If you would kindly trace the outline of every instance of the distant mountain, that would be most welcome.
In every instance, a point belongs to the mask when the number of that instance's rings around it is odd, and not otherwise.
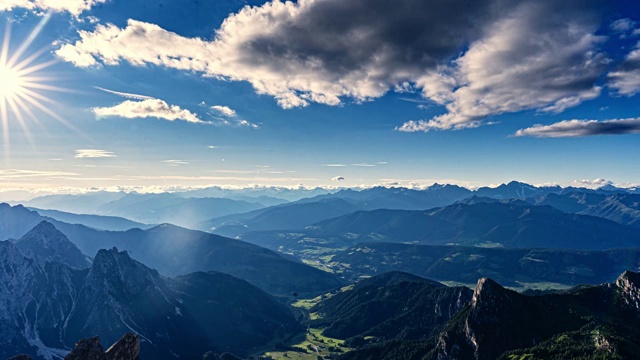
[[[20,206],[11,207],[0,204],[0,239],[17,238],[21,237],[43,220],[47,220],[63,233],[86,255],[95,254],[101,249],[108,249],[114,246],[127,251],[136,259],[158,270],[164,275],[175,276],[200,271],[217,271],[227,273],[246,280],[270,293],[285,295],[317,293],[328,291],[343,284],[336,276],[289,258],[285,258],[270,250],[248,243],[202,232],[189,230],[168,224],[157,226],[149,230],[133,229],[124,232],[108,231],[100,231],[81,225],[73,225],[42,217],[37,213]]]
[[[552,194],[525,200],[528,202],[537,205],[549,205],[562,211],[605,218],[621,224],[630,225],[636,227],[640,227],[640,194],[615,193],[611,195],[595,193],[581,193],[573,192],[565,194]]]
[[[619,273],[629,269],[636,271],[640,271],[640,249],[628,249],[597,251],[586,251],[551,249],[514,249],[453,246],[434,246],[382,243],[369,243],[356,245],[333,256],[329,265],[349,281],[354,281],[363,276],[372,276],[391,271],[402,271],[440,281],[449,281],[466,284],[474,283],[478,277],[490,277],[508,286],[519,287],[574,286],[580,284],[597,284],[613,281]]]
[[[434,359],[462,360],[467,359],[487,360],[492,359],[635,359],[640,352],[640,310],[638,298],[640,291],[640,273],[624,272],[614,284],[580,287],[559,293],[535,296],[526,296],[506,289],[489,278],[480,279],[475,287],[471,301],[445,324],[437,336],[429,340],[408,341],[400,339],[377,344],[344,354],[338,359],[347,360],[372,359],[381,357],[401,360]]]
[[[246,198],[258,199],[262,197],[267,197],[273,199],[283,200],[284,202],[297,201],[301,199],[336,192],[333,190],[319,187],[313,188],[307,188],[301,187],[295,188],[291,188],[272,186],[262,186],[234,189],[223,188],[214,186],[202,189],[189,190],[181,193],[186,197],[212,197],[236,199],[255,202]],[[261,202],[263,201],[257,201],[267,206],[273,205]]]
[[[554,193],[559,193],[564,189],[560,186],[542,187],[537,187],[524,183],[516,181],[512,181],[507,184],[502,184],[496,188],[484,187],[478,188],[474,193],[475,196],[482,197],[487,197],[499,199],[508,199],[515,198],[522,199]]]
[[[640,225],[640,195],[636,194],[630,195],[628,194],[618,195],[608,197],[598,204],[590,207],[580,212],[582,214],[601,217],[623,224],[633,226],[639,229]]]
[[[396,188],[376,187],[357,191],[349,189],[338,191],[337,193],[320,195],[243,214],[236,214],[213,219],[197,224],[195,228],[225,236],[234,237],[253,231],[290,230],[302,229],[320,221],[348,214],[360,210],[387,209],[400,209],[421,210],[450,204],[471,195],[470,190],[453,185],[442,185],[436,184],[424,190],[416,190],[404,188]]]
[[[469,190],[455,185],[445,185],[435,184],[423,190],[418,190],[399,187],[375,187],[358,191],[349,189],[340,191],[334,194],[324,195],[301,201],[315,201],[320,199],[337,198],[347,200],[358,205],[359,209],[363,210],[386,209],[423,210],[448,205],[456,201],[468,197],[473,193]]]
[[[545,248],[591,250],[640,247],[640,233],[635,228],[597,217],[566,213],[549,206],[535,206],[518,199],[505,202],[493,200],[486,202],[477,197],[470,199],[473,203],[460,202],[444,207],[425,211],[387,210],[359,211],[339,217],[322,221],[304,229],[284,231],[252,232],[241,235],[242,240],[272,249],[302,257],[317,253],[330,253],[364,242],[390,242],[432,245],[456,245],[521,248]]]
[[[522,203],[481,203],[470,205],[460,203],[426,212],[412,212],[396,213],[397,217],[386,215],[390,220],[381,223],[378,213],[359,213],[348,215],[349,221],[345,218],[340,218],[318,223],[316,233],[328,228],[330,234],[341,235],[347,233],[357,233],[349,236],[356,237],[360,240],[370,239],[400,242],[410,242],[424,244],[447,244],[488,245],[525,248],[532,247],[587,249],[601,249],[640,246],[640,234],[634,229],[601,218],[565,213],[547,206],[531,206],[523,202]],[[358,232],[348,230],[358,227],[364,231]]]
[[[184,226],[189,226],[205,220],[230,214],[242,213],[265,207],[265,205],[259,203],[225,198],[205,198],[187,197],[182,193],[169,193],[151,194],[99,192],[75,195],[50,195],[33,199],[22,204],[39,209],[55,210],[77,214],[100,215],[114,217],[120,217],[146,224],[171,223]],[[52,213],[46,215],[56,218],[66,215]],[[266,197],[267,201],[271,202],[274,200]],[[64,221],[74,221],[67,217]]]
[[[91,264],[87,258],[63,233],[59,231],[49,222],[43,221],[35,227],[21,238],[15,241],[16,246],[24,253],[28,256],[41,262],[59,262],[74,268],[80,268],[78,269],[88,268]]]
[[[118,216],[149,224],[168,223],[184,226],[189,226],[205,220],[230,214],[241,213],[263,208],[262,204],[222,198],[184,198],[179,194],[173,193],[151,194],[142,194],[130,193],[121,198],[97,207],[93,213],[104,215]]]
[[[564,192],[560,194],[554,193],[520,200],[512,199],[499,199],[475,196],[459,201],[462,203],[469,205],[481,203],[500,203],[522,204],[524,202],[538,206],[550,206],[564,212],[600,217],[625,225],[640,227],[640,194],[621,193],[607,194],[596,192]]]
[[[202,222],[194,226],[195,228],[224,236],[235,237],[250,231],[258,231],[282,229],[299,229],[322,220],[347,214],[360,209],[355,205],[343,199],[326,199],[313,202],[300,202],[283,204],[242,214],[230,215]]]
[[[95,215],[77,214],[53,210],[46,210],[35,208],[27,208],[30,210],[38,212],[40,215],[71,224],[80,224],[100,230],[123,231],[135,228],[146,229],[153,226],[133,221],[119,217]]]
[[[377,342],[400,338],[404,340],[426,339],[437,334],[440,328],[471,300],[472,291],[465,287],[447,287],[442,284],[406,273],[398,272],[390,272],[360,281],[351,288],[335,294],[321,301],[311,309],[320,318],[313,321],[314,326],[325,327],[323,334],[327,336],[342,339],[358,337],[363,341],[365,337],[375,337]]]
[[[36,208],[45,209],[55,209],[61,211],[79,214],[93,214],[96,208],[106,203],[120,199],[127,194],[123,192],[115,192],[99,191],[80,194],[44,195],[22,203],[23,205]]]
[[[39,266],[10,242],[0,242],[0,356],[5,358],[22,352],[41,359],[62,358],[78,339],[97,335],[106,343],[116,342],[124,332],[135,331],[141,338],[141,358],[200,357],[206,351],[231,351],[247,355],[254,347],[264,345],[276,337],[294,333],[300,329],[289,309],[262,291],[239,279],[216,273],[197,273],[174,279],[162,278],[159,273],[130,258],[126,252],[120,252],[116,249],[99,251],[90,269],[77,270],[55,262]]]

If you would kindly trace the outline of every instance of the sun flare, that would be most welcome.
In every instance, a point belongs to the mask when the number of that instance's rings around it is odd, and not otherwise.
[[[10,143],[9,129],[10,122],[16,121],[20,126],[30,142],[34,145],[27,124],[25,116],[40,126],[40,122],[34,111],[35,109],[71,127],[68,123],[53,111],[51,107],[55,102],[42,93],[49,91],[65,91],[65,89],[51,84],[54,78],[42,74],[43,70],[54,64],[55,60],[41,61],[41,57],[47,49],[33,52],[28,52],[29,47],[47,22],[49,16],[45,16],[41,22],[23,42],[19,44],[16,49],[12,49],[10,42],[11,38],[10,25],[7,26],[0,49],[0,122],[2,126],[2,137],[5,160],[9,157]]]
[[[6,66],[5,64],[0,64],[0,98],[4,99],[8,97],[12,97],[20,93],[22,89],[24,84],[24,80],[16,70]]]

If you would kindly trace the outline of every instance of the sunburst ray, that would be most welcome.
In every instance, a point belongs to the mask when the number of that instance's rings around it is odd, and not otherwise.
[[[83,137],[82,133],[50,108],[58,103],[41,92],[72,92],[65,88],[51,84],[57,78],[40,73],[58,62],[54,60],[46,61],[39,61],[48,48],[44,48],[31,52],[29,48],[49,20],[51,14],[46,14],[25,40],[21,42],[14,52],[11,48],[11,24],[7,23],[0,50],[0,117],[5,163],[10,162],[10,127],[11,121],[17,122],[30,144],[35,147],[28,125],[27,120],[32,120],[37,126],[43,128],[42,124],[31,109],[36,109],[61,123]]]

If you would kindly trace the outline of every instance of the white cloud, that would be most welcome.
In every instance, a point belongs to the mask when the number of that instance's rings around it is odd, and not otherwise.
[[[609,83],[609,87],[613,89],[617,94],[627,96],[632,96],[639,92],[640,92],[640,41],[631,52],[626,57],[619,69],[608,74]]]
[[[107,89],[101,87],[95,86],[94,88],[105,92],[120,96],[126,98],[128,98],[136,100],[147,100],[154,99],[153,97],[149,96],[130,93],[121,92]]]
[[[356,164],[351,164],[351,166],[360,167],[374,167],[377,165],[365,163],[354,163]]]
[[[333,177],[332,180],[333,181],[342,181],[346,179],[342,176],[335,176],[337,177]]]
[[[211,145],[207,146],[209,149],[217,149],[220,147],[216,146]]]
[[[217,105],[211,107],[211,109],[215,111],[221,115],[227,117],[235,117],[237,116],[236,111],[227,106]]]
[[[162,161],[164,163],[170,166],[178,166],[187,165],[190,163],[188,162],[183,160],[179,160],[171,159],[170,160],[166,160]]]
[[[115,153],[110,151],[94,149],[76,149],[74,157],[77,158],[110,158],[117,157]]]
[[[217,105],[211,107],[211,109],[224,118],[218,118],[222,124],[231,126],[246,127],[257,129],[260,127],[258,124],[242,119],[237,119],[237,115],[236,111],[227,106]]]
[[[337,164],[333,163],[335,164],[324,164],[321,166],[332,167],[345,167],[348,165],[344,164]]]
[[[0,3],[0,11],[10,11],[16,8],[22,8],[33,11],[37,11],[68,12],[73,15],[76,16],[80,15],[83,11],[88,10],[97,4],[106,2],[108,0],[2,0]]]
[[[597,120],[566,120],[549,125],[544,125],[538,124],[528,128],[519,130],[514,135],[520,137],[526,136],[543,138],[544,137],[556,138],[563,137],[579,137],[599,135],[640,134],[640,118],[630,118],[628,119],[615,119],[599,121]]]
[[[130,20],[124,28],[109,24],[97,26],[94,31],[79,31],[80,41],[60,47],[55,53],[62,59],[81,67],[118,64],[124,61],[137,67],[149,64],[235,81],[249,81],[258,93],[272,95],[283,108],[306,106],[311,102],[337,106],[347,97],[359,102],[380,97],[389,91],[420,91],[424,97],[446,107],[447,113],[433,118],[406,124],[398,129],[404,131],[425,131],[431,129],[457,129],[478,126],[480,121],[493,115],[530,109],[557,112],[598,96],[601,89],[594,85],[606,67],[606,58],[597,50],[604,38],[593,35],[600,25],[588,4],[547,0],[534,1],[520,0],[506,2],[497,0],[471,2],[460,0],[417,2],[413,0],[384,1],[302,0],[293,3],[274,0],[261,6],[247,7],[225,19],[212,41],[180,36],[153,24]]]
[[[180,120],[195,123],[207,123],[200,119],[197,115],[176,105],[168,105],[164,100],[152,99],[140,101],[132,101],[128,100],[111,107],[97,107],[90,109],[98,116],[116,116],[126,118],[147,118],[151,117],[171,121]]]
[[[53,178],[69,176],[79,176],[80,174],[70,172],[58,171],[44,171],[36,170],[14,169],[0,169],[0,180],[14,180],[34,178],[39,178],[43,177],[46,178],[51,177]]]
[[[250,122],[246,120],[238,120],[236,124],[242,127],[249,127],[254,129],[258,129],[260,126],[257,124]]]
[[[634,30],[636,23],[630,19],[628,18],[624,18],[613,21],[610,25],[610,28],[614,31],[619,33],[623,33],[623,34],[631,30]]]
[[[609,180],[602,178],[596,178],[598,179],[588,180],[590,179],[574,180],[571,184],[571,186],[578,187],[582,187],[594,189],[609,185],[613,185],[613,182]]]

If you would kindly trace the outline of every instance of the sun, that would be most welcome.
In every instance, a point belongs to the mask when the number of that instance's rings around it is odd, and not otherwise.
[[[0,64],[0,97],[4,102],[9,97],[19,96],[21,94],[24,84],[24,80],[21,76],[19,72],[15,69],[9,67],[4,64]]]
[[[56,78],[42,74],[43,70],[54,64],[56,60],[42,61],[42,56],[47,50],[46,48],[38,51],[29,51],[29,47],[45,26],[50,16],[46,14],[26,40],[18,44],[17,49],[12,49],[10,42],[11,38],[11,28],[9,22],[4,33],[4,38],[0,46],[0,119],[5,160],[9,159],[10,142],[9,129],[10,122],[17,121],[29,141],[34,146],[27,124],[26,117],[40,126],[39,117],[33,112],[36,110],[57,120],[70,128],[76,130],[50,108],[56,103],[44,94],[49,91],[66,91],[68,90],[51,84]]]

